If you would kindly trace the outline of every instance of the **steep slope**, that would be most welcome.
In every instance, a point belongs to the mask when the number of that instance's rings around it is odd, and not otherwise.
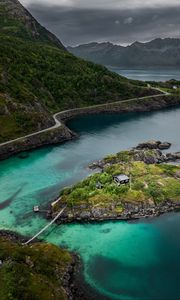
[[[128,80],[109,71],[105,68],[82,60],[75,57],[66,51],[59,40],[39,24],[35,20],[22,6],[17,0],[0,0],[0,37],[1,41],[0,46],[0,142],[32,132],[49,126],[53,124],[52,113],[58,111],[65,109],[121,100],[127,98],[154,93],[150,90],[144,89],[141,83]]]
[[[176,67],[180,65],[180,39],[172,39],[168,38],[166,39],[156,39],[148,43],[144,43],[136,42],[129,46],[125,47],[114,45],[110,43],[92,43],[75,47],[68,47],[68,50],[79,57],[85,58],[97,63],[100,63],[105,65],[109,65],[123,67],[155,67],[159,66],[170,67]]]
[[[18,0],[0,0],[0,33],[3,33],[9,35],[20,37],[24,39],[29,39],[29,40],[46,42],[51,44],[54,45],[54,44],[61,48],[65,50],[65,48],[59,40],[50,32],[38,23],[28,11],[22,6]]]

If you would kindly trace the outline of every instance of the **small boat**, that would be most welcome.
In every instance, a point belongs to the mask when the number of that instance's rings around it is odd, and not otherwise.
[[[34,206],[33,211],[35,212],[39,212],[39,206]]]

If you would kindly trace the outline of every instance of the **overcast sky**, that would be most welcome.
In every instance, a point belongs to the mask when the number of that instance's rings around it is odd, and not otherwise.
[[[102,42],[107,41],[124,45],[132,43],[135,41],[147,41],[159,37],[176,37],[180,38],[180,0],[20,0],[23,5],[30,10],[30,11],[38,20],[42,24],[58,36],[65,45],[76,45],[93,41]]]

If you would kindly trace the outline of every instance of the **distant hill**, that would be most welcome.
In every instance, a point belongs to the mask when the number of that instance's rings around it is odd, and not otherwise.
[[[125,47],[111,44],[110,42],[104,43],[93,43],[82,45],[75,47],[69,47],[67,48],[70,52],[79,57],[98,63],[105,65],[109,65],[113,66],[129,68],[134,67],[175,67],[180,66],[180,39],[175,39],[171,38],[161,39],[159,38],[146,43],[136,42],[129,46]]]
[[[110,72],[106,68],[78,58],[69,53],[58,39],[51,33],[39,24],[23,6],[16,0],[0,0],[0,142],[39,130],[53,124],[52,113],[65,109],[115,101],[151,93],[153,91],[143,88],[143,83],[130,80]]]

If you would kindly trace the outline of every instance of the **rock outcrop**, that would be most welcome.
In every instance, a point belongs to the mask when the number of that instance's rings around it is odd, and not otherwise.
[[[155,141],[151,140],[153,141],[144,142],[140,144],[136,147],[124,152],[124,155],[118,155],[106,157],[105,159],[94,162],[93,163],[89,165],[90,169],[102,169],[106,166],[116,163],[120,163],[123,162],[125,157],[129,160],[134,161],[141,161],[147,164],[156,164],[172,162],[179,162],[180,160],[180,152],[172,153],[166,153],[159,149],[168,149],[171,145],[171,143],[167,142]]]
[[[144,143],[140,143],[136,148],[137,149],[158,149],[162,150],[169,149],[171,147],[171,143],[167,142],[165,142],[150,140],[152,141],[148,141]]]
[[[10,19],[22,22],[22,23],[25,27],[26,31],[26,38],[30,38],[30,37],[35,40],[45,42],[49,42],[64,50],[65,51],[67,51],[60,41],[55,35],[50,32],[45,28],[39,24],[35,18],[21,5],[20,1],[16,0],[1,0],[0,2],[1,12],[0,10],[0,15],[1,19],[6,18],[6,20]],[[19,32],[16,27],[16,31],[12,31],[13,36],[15,33],[18,37],[19,36]],[[2,26],[0,29],[0,33],[2,31],[4,31],[8,29]],[[25,33],[25,29],[23,33],[24,35]],[[8,33],[9,35],[9,30]]]
[[[140,203],[124,203],[125,208],[123,212],[119,212],[119,213],[112,209],[112,210],[106,207],[102,208],[98,208],[90,210],[85,210],[84,206],[74,206],[73,211],[69,212],[64,212],[61,216],[57,221],[57,224],[62,224],[67,223],[78,222],[82,223],[87,222],[101,222],[113,220],[125,220],[127,221],[139,219],[156,217],[166,213],[171,212],[180,211],[180,202],[175,203],[170,201],[166,201],[157,205],[153,203],[146,203],[148,204]],[[53,213],[51,217],[54,217]]]

